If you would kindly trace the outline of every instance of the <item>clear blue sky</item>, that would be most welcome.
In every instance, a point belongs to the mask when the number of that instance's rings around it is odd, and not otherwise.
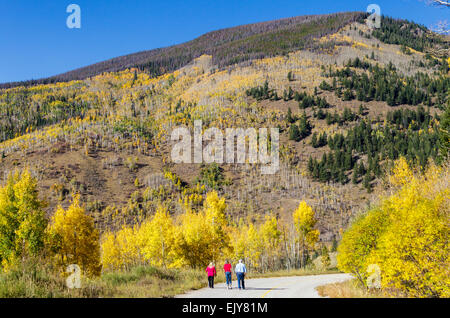
[[[228,27],[300,15],[328,13],[344,11],[366,11],[367,6],[372,3],[376,3],[382,8],[382,14],[409,19],[427,26],[433,25],[439,20],[449,19],[450,10],[430,7],[419,0],[370,0],[366,1],[348,0],[203,0],[145,0],[38,0],[0,0],[0,82],[16,81],[41,78],[57,74],[107,59],[134,52],[167,46],[187,41],[207,32]],[[66,7],[71,3],[78,4],[81,8],[82,29],[69,29],[66,25],[67,16]]]

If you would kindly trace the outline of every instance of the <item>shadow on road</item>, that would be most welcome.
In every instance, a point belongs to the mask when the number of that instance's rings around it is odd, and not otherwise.
[[[286,288],[273,288],[267,287],[269,288],[259,287],[260,288],[252,287],[246,287],[245,290],[259,290],[263,291],[274,290],[286,290]],[[212,289],[217,290],[229,290],[225,287],[215,287]],[[232,290],[239,290],[239,288],[237,287],[233,287]]]
[[[260,287],[262,288],[245,287],[247,288],[244,290],[286,290],[286,288],[266,288]]]
[[[261,291],[267,290],[265,291],[272,290],[286,290],[286,288],[273,288],[267,287],[269,288],[259,287],[260,288],[252,287],[246,287],[245,290],[263,290]],[[225,287],[215,287],[212,289],[219,290],[227,290],[227,288]],[[238,287],[233,287],[232,290],[239,290]]]

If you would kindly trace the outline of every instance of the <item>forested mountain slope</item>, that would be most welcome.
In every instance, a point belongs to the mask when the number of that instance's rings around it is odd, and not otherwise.
[[[29,169],[38,181],[40,193],[48,202],[47,213],[52,216],[57,205],[69,206],[73,194],[78,193],[101,232],[114,231],[125,225],[139,224],[163,204],[173,216],[181,214],[187,206],[195,210],[201,206],[207,193],[214,190],[228,201],[227,214],[234,223],[247,222],[261,224],[266,216],[275,216],[292,232],[292,213],[303,199],[316,211],[321,241],[326,242],[338,239],[352,217],[357,214],[383,185],[385,173],[396,159],[403,157],[424,167],[430,159],[439,160],[439,148],[443,147],[440,128],[441,117],[449,102],[449,61],[426,53],[427,47],[446,46],[444,40],[416,25],[405,21],[387,20],[386,27],[374,32],[367,27],[360,12],[322,16],[302,17],[217,31],[183,45],[117,59],[58,79],[65,82],[0,89],[0,173],[3,178],[16,169]],[[202,119],[205,128],[278,127],[281,133],[280,172],[272,176],[261,176],[259,167],[251,165],[175,165],[170,158],[172,128],[181,125],[192,127],[194,119]]]
[[[26,85],[41,84],[84,79],[106,72],[115,72],[124,70],[128,68],[137,68],[156,76],[173,71],[188,64],[194,59],[206,54],[213,56],[213,63],[219,67],[227,66],[239,62],[259,58],[284,54],[300,49],[311,47],[314,43],[312,39],[336,32],[340,28],[350,23],[364,18],[365,13],[351,12],[322,15],[302,16],[235,27],[211,32],[191,41],[170,47],[140,52],[115,58],[45,79],[20,83],[1,84],[0,89],[20,85]]]

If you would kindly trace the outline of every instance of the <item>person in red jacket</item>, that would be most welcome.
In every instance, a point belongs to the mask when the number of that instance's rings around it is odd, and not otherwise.
[[[226,284],[228,289],[232,289],[232,277],[231,272],[232,266],[227,259],[224,266],[224,270],[226,278]]]
[[[213,263],[210,263],[206,270],[205,270],[208,276],[208,280],[209,288],[214,288],[214,277],[217,275],[215,267]]]

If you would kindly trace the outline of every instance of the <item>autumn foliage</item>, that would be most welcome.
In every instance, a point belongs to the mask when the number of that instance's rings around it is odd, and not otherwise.
[[[397,161],[390,179],[391,183],[390,194],[384,197],[377,206],[356,220],[352,226],[345,233],[338,249],[338,265],[341,270],[355,274],[363,284],[366,284],[368,266],[372,264],[378,265],[381,271],[381,280],[382,288],[390,293],[412,297],[450,297],[450,277],[449,272],[450,264],[448,239],[450,235],[449,222],[450,191],[448,185],[449,171],[448,166],[440,167],[431,164],[425,173],[414,172],[404,158]]]
[[[47,224],[44,211],[45,203],[38,198],[37,185],[36,179],[32,177],[29,171],[26,170],[21,173],[19,172],[11,173],[8,178],[6,185],[0,188],[0,262],[3,268],[7,269],[16,265],[20,262],[31,256],[36,256],[44,247],[44,231]]]
[[[11,174],[5,187],[0,188],[0,231],[1,235],[0,254],[3,270],[7,271],[11,268],[22,263],[30,256],[45,257],[60,274],[64,274],[67,267],[72,264],[79,265],[84,276],[99,276],[102,270],[126,270],[138,265],[146,265],[168,268],[179,268],[183,267],[200,268],[212,261],[220,262],[226,258],[233,259],[244,259],[250,269],[260,271],[272,270],[288,264],[292,267],[305,266],[305,256],[316,248],[319,232],[315,227],[316,221],[314,212],[305,202],[301,202],[298,209],[293,213],[292,226],[282,223],[275,215],[267,215],[257,222],[241,219],[236,223],[231,221],[227,212],[227,202],[214,191],[207,193],[205,200],[201,195],[187,193],[184,199],[179,202],[184,212],[177,215],[171,213],[168,207],[161,203],[155,214],[133,225],[124,224],[118,231],[108,230],[101,237],[92,217],[87,212],[78,195],[74,195],[72,202],[66,210],[60,205],[48,222],[43,209],[46,204],[39,200],[36,188],[37,180],[25,169],[23,172]],[[204,187],[197,187],[200,191]]]
[[[73,203],[66,211],[60,206],[53,216],[48,230],[49,242],[49,248],[56,264],[63,269],[72,264],[77,264],[85,275],[90,276],[97,276],[101,273],[100,253],[99,234],[94,225],[93,219],[87,215],[84,208],[80,206],[78,195],[74,197]]]

